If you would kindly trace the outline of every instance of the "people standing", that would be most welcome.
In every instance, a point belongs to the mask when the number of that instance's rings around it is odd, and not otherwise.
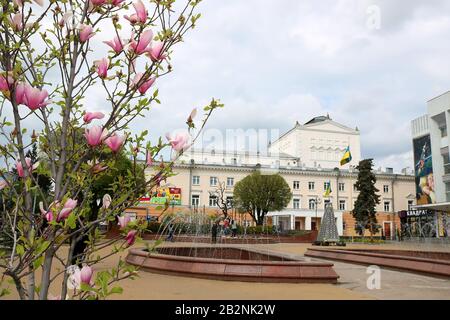
[[[232,236],[233,238],[237,236],[237,224],[235,220],[233,219],[231,222]]]
[[[211,233],[212,231],[212,242],[213,244],[217,243],[217,235],[219,226],[219,222],[215,221],[212,227]]]
[[[167,241],[175,242],[174,241],[174,230],[175,232],[174,227],[172,223],[170,225],[169,223],[168,230],[168,236],[166,240]]]

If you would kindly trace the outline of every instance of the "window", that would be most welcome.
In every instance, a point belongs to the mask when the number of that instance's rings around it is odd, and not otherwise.
[[[295,190],[299,190],[300,188],[300,182],[298,181],[294,181],[293,184],[293,189]]]
[[[308,185],[310,191],[314,190],[315,188],[315,183],[313,182],[309,182]]]
[[[339,183],[338,188],[339,191],[345,191],[345,183]]]
[[[296,209],[300,209],[300,199],[293,199],[293,208]]]
[[[390,203],[389,201],[385,201],[384,204],[384,211],[386,212],[390,212]]]
[[[408,200],[408,211],[412,210],[412,206],[414,205],[414,200]]]
[[[316,206],[316,200],[314,199],[310,199],[309,202],[309,209],[311,210],[315,210]]]
[[[234,178],[232,177],[228,177],[227,180],[227,187],[233,187],[234,185]]]
[[[226,198],[226,200],[227,206],[232,208],[233,206],[233,197],[229,196]]]
[[[344,200],[340,200],[339,203],[339,210],[344,211],[346,210],[346,201]]]
[[[210,186],[217,186],[218,182],[218,181],[217,177],[210,177]]]
[[[192,195],[191,198],[191,205],[195,207],[199,207],[200,201],[200,196],[198,195]]]
[[[356,184],[354,184],[353,187],[354,192],[358,192],[358,189]]]
[[[200,176],[193,176],[192,179],[192,184],[195,185],[199,185],[200,183]]]
[[[389,185],[384,185],[383,188],[384,193],[389,193]]]
[[[330,186],[330,182],[324,182],[324,191],[328,190],[329,186]]]
[[[214,196],[210,195],[209,200],[209,206],[212,207],[217,207],[217,196]]]

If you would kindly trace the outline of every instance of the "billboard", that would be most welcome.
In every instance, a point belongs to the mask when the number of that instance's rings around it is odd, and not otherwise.
[[[171,205],[181,205],[181,188],[176,188],[166,187],[164,188],[159,188],[151,194],[148,200],[149,200],[150,204],[154,204],[163,205],[167,202]]]
[[[431,148],[431,142],[430,135],[426,135],[426,136],[419,138],[413,140],[414,157],[415,169],[415,176],[416,194],[417,204],[420,205],[432,204],[436,203],[434,180],[433,172]]]

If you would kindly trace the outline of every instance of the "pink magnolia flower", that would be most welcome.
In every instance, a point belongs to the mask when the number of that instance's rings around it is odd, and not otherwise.
[[[23,22],[22,24],[23,17],[21,13],[16,13],[10,21],[15,31],[21,31],[23,28]]]
[[[156,80],[156,78],[150,78],[150,79],[142,83],[138,88],[138,90],[142,95],[146,93],[149,88],[153,85]],[[138,85],[140,83],[143,76],[143,74],[138,72],[133,80],[134,85]]]
[[[0,179],[0,190],[2,190],[10,185],[8,183],[6,180],[2,179]]]
[[[74,200],[69,198],[64,205],[57,218],[57,222],[61,221],[66,219],[76,207],[77,205],[77,200]]]
[[[80,26],[80,30],[79,34],[80,42],[84,43],[95,35],[95,32],[93,32],[93,27],[88,25],[82,24]]]
[[[117,6],[121,5],[124,0],[110,0],[110,1],[113,6]]]
[[[90,285],[91,284],[91,280],[93,275],[93,271],[91,267],[89,266],[84,266],[80,271],[80,283],[82,283]]]
[[[152,166],[153,164],[152,152],[148,150],[146,156],[146,162],[147,166]]]
[[[84,116],[83,117],[84,122],[88,124],[89,123],[93,120],[96,119],[103,119],[105,115],[101,112],[86,112]]]
[[[145,7],[141,0],[136,1],[138,2],[133,3],[133,7],[134,7],[136,13],[129,16],[125,15],[124,18],[131,22],[132,24],[139,23],[145,23],[147,19],[148,15],[148,12]]]
[[[107,209],[109,208],[112,202],[112,199],[110,195],[109,194],[105,194],[102,199],[102,208],[106,210]]]
[[[101,6],[105,4],[106,2],[106,0],[90,0],[90,3],[95,6]]]
[[[155,42],[151,47],[149,51],[148,50],[148,54],[151,60],[155,62],[163,60],[168,56],[162,51],[164,44],[165,43],[159,42]]]
[[[149,52],[150,50],[149,44],[150,44],[153,38],[153,34],[152,30],[145,30],[140,36],[137,42],[133,39],[133,35],[130,44],[132,52],[133,52],[138,55],[143,54],[141,53]]]
[[[59,210],[60,205],[59,201],[54,201],[56,202],[51,203],[49,207],[49,210],[45,210],[43,206],[43,202],[41,202],[40,201],[39,206],[41,213],[48,222],[49,222],[53,221],[54,217],[53,210]]]
[[[51,102],[47,100],[48,96],[48,92],[45,90],[39,90],[38,88],[34,88],[27,84],[18,84],[15,89],[16,101],[19,104],[23,104],[32,110],[35,110],[45,106]]]
[[[90,129],[86,128],[85,131],[85,135],[88,145],[92,146],[93,147],[98,146],[102,143],[105,138],[107,134],[107,130],[103,129],[99,126],[92,126]]]
[[[129,246],[131,246],[135,243],[136,239],[137,230],[136,232],[136,230],[133,230],[129,231],[126,237],[125,238],[125,239]]]
[[[176,134],[176,136],[172,138],[170,135],[166,135],[173,149],[178,152],[183,151],[189,148],[190,144],[190,140],[191,138],[190,134],[186,132],[184,132]]]
[[[23,6],[23,0],[13,0],[13,3],[20,7]],[[41,6],[45,5],[44,4],[44,0],[32,0],[36,3]]]
[[[104,43],[111,47],[117,54],[121,52],[123,50],[124,46],[122,40],[117,36],[112,40],[108,41],[104,41]]]
[[[100,163],[98,163],[94,165],[91,169],[91,170],[93,174],[97,174],[102,172],[108,169],[108,166],[104,166]]]
[[[109,60],[106,58],[101,58],[103,59],[95,62],[95,66],[97,67],[96,71],[99,76],[99,77],[103,79],[107,77],[107,73],[109,66]]]
[[[115,153],[116,153],[119,151],[123,144],[126,139],[126,137],[125,136],[121,136],[117,134],[114,133],[114,134],[105,140],[105,144]]]
[[[120,227],[120,229],[125,229],[127,225],[128,225],[130,221],[130,217],[127,215],[119,217],[118,218],[118,224]]]
[[[0,91],[5,92],[5,91],[9,91],[9,86],[8,82],[5,77],[0,75]]]
[[[39,162],[37,162],[34,164],[32,164],[32,162],[31,158],[27,157],[26,156],[25,161],[27,166],[27,170],[28,170],[30,174],[39,166]],[[18,173],[19,177],[24,178],[25,176],[25,174],[24,169],[20,160],[17,160],[16,163],[16,169]]]

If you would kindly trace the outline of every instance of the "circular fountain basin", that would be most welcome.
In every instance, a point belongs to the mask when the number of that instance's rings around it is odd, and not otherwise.
[[[150,253],[144,249],[131,249],[126,259],[127,263],[137,266],[151,272],[172,275],[221,280],[252,282],[312,283],[337,283],[338,276],[334,270],[332,263],[312,262],[279,254],[234,247],[194,247],[165,247],[157,248],[155,252]]]
[[[309,248],[304,256],[334,260],[366,265],[375,265],[425,274],[435,276],[439,276],[450,277],[450,252],[416,251],[405,250],[369,249],[335,249]]]

